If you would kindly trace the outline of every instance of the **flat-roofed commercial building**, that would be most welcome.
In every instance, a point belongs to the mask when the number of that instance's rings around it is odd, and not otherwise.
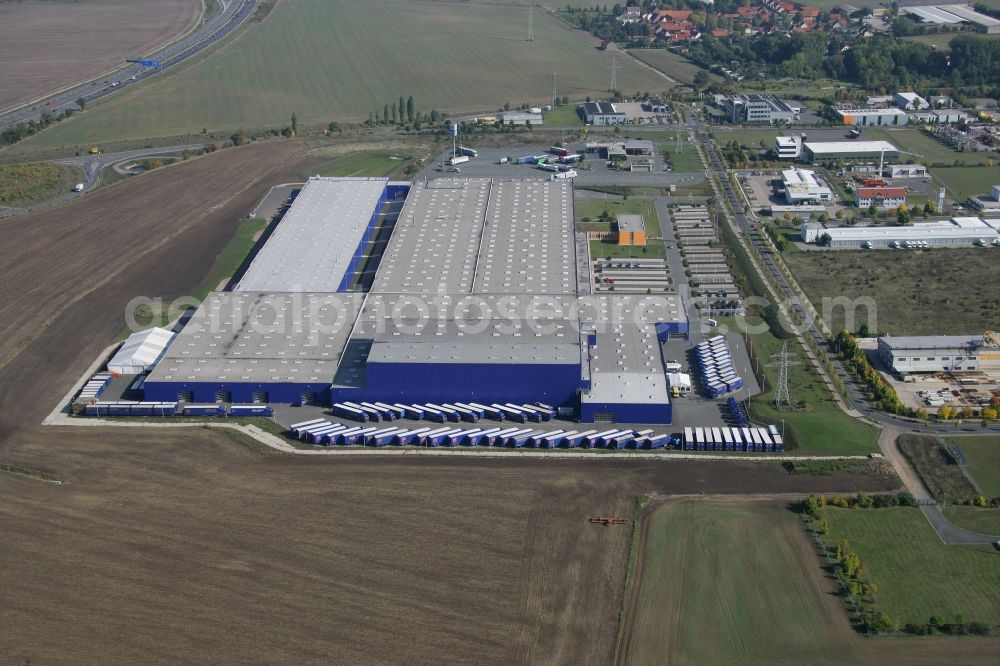
[[[899,151],[893,144],[882,140],[868,141],[846,140],[847,141],[823,142],[804,142],[804,149],[807,161],[814,163],[822,163],[834,161],[884,160],[896,160],[899,156]]]
[[[647,241],[645,225],[642,215],[636,214],[619,214],[617,217],[617,244],[622,245],[645,246]]]
[[[881,109],[847,108],[842,108],[835,111],[843,125],[856,126],[896,126],[908,124],[909,120],[908,114],[899,108]]]
[[[833,195],[831,188],[821,183],[817,178],[815,171],[805,169],[795,168],[782,171],[782,184],[786,201],[789,205],[814,204],[832,201]]]
[[[884,337],[878,338],[878,355],[885,365],[900,374],[924,372],[960,371],[965,372],[984,371],[1000,369],[1000,349],[989,342],[984,335],[976,336],[918,336]]]
[[[779,159],[799,159],[802,154],[802,138],[797,136],[776,136],[773,149]]]
[[[1000,220],[993,221],[970,217],[960,217],[941,221],[916,223],[902,226],[873,226],[825,227],[819,222],[808,222],[803,225],[801,233],[804,243],[820,242],[824,235],[829,236],[829,246],[834,247],[893,247],[902,248],[919,246],[994,245],[1000,242]]]

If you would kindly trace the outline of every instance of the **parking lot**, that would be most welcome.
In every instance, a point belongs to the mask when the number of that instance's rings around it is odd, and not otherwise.
[[[448,166],[448,160],[451,156],[450,149],[441,154],[436,162],[431,163],[418,174],[418,178],[432,179],[445,177],[537,179],[546,180],[551,179],[554,173],[540,169],[534,164],[517,164],[516,159],[522,156],[545,154],[550,145],[540,145],[509,149],[484,148],[477,149],[478,155],[468,161],[452,167]],[[652,156],[653,172],[631,172],[608,168],[606,161],[593,154],[584,154],[584,160],[571,166],[578,174],[572,181],[579,186],[619,186],[667,188],[672,185],[680,187],[696,185],[705,181],[702,173],[684,173],[666,172],[666,167],[659,155]],[[584,153],[584,144],[567,144],[568,148],[576,152]],[[502,158],[507,158],[507,163],[500,164]]]

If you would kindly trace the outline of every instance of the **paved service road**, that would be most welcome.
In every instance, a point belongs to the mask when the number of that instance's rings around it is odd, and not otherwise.
[[[80,168],[84,173],[83,192],[69,192],[57,198],[50,200],[25,208],[0,208],[0,218],[9,217],[35,209],[56,206],[79,197],[96,187],[99,182],[100,173],[107,167],[125,161],[153,156],[168,155],[190,151],[200,150],[205,147],[201,144],[169,146],[112,153],[105,153],[52,160],[53,163]]]
[[[199,28],[155,53],[147,55],[146,59],[159,61],[160,68],[144,68],[136,63],[130,63],[104,78],[79,85],[50,96],[45,101],[28,104],[0,115],[0,132],[33,120],[39,120],[44,112],[56,118],[65,110],[79,110],[78,100],[82,99],[88,103],[110,95],[129,85],[135,84],[179,63],[211,46],[228,35],[251,15],[257,0],[217,0],[221,8],[221,12]]]

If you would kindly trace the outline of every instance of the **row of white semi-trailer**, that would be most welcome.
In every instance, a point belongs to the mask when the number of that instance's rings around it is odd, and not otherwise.
[[[289,431],[294,437],[317,445],[410,446],[491,446],[517,448],[597,448],[620,449],[626,448],[657,449],[665,446],[672,440],[669,434],[654,434],[652,430],[635,431],[618,429],[577,431],[573,430],[541,431],[530,428],[512,427],[473,428],[437,427],[409,428],[347,425],[322,419],[315,419],[292,425]]]
[[[397,419],[426,420],[439,423],[464,421],[474,423],[484,418],[500,421],[513,421],[521,423],[548,421],[556,417],[556,409],[543,403],[523,404],[512,403],[484,405],[476,403],[436,403],[414,404],[371,402],[338,402],[333,405],[332,412],[336,416],[362,422],[375,421],[392,421]]]

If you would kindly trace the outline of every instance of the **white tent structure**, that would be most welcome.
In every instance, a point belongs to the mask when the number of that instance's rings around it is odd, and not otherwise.
[[[124,375],[137,374],[152,369],[162,356],[175,337],[175,333],[162,328],[152,328],[131,334],[108,364],[108,371]]]

